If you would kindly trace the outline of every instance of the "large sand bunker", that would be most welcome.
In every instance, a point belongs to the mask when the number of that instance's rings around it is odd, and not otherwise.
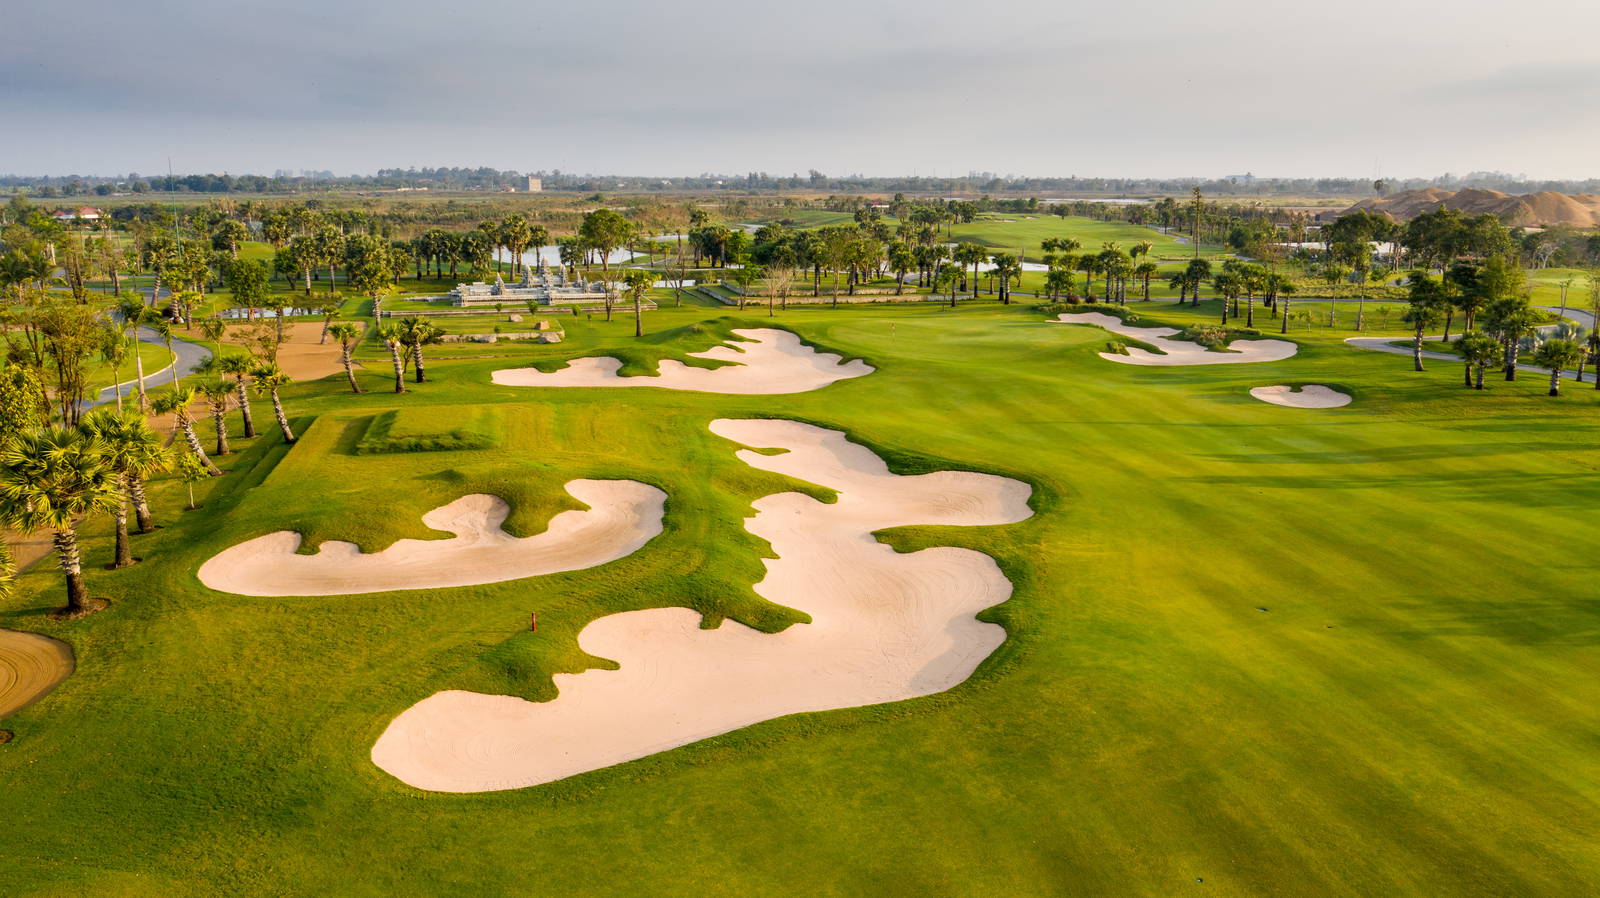
[[[74,668],[73,652],[66,643],[38,634],[0,629],[0,718],[14,713],[46,695],[69,676]]]
[[[612,357],[579,358],[570,362],[567,367],[548,374],[533,368],[503,369],[492,373],[492,381],[499,385],[553,387],[623,387],[640,386],[728,394],[785,394],[816,390],[840,380],[863,376],[876,370],[859,359],[846,362],[837,354],[821,353],[802,343],[795,334],[775,328],[735,329],[734,334],[755,341],[724,344],[690,356],[736,363],[713,369],[693,367],[669,358],[659,362],[659,376],[622,377],[617,374],[622,362]]]
[[[1149,344],[1166,353],[1161,356],[1138,347],[1127,347],[1127,355],[1105,352],[1099,353],[1101,358],[1126,364],[1153,366],[1184,366],[1279,361],[1293,356],[1298,350],[1297,344],[1289,341],[1270,339],[1232,341],[1225,352],[1213,352],[1194,342],[1168,339],[1180,331],[1169,327],[1147,328],[1130,326],[1115,316],[1097,312],[1059,314],[1057,322],[1097,326],[1122,336]]]
[[[729,621],[712,630],[700,629],[701,615],[682,607],[625,612],[593,620],[578,636],[583,650],[619,662],[620,668],[554,677],[560,696],[546,703],[459,691],[439,692],[401,713],[374,744],[371,757],[379,767],[418,789],[475,792],[526,787],[625,762],[783,715],[889,702],[941,692],[962,682],[1006,637],[1001,627],[976,620],[974,614],[1009,598],[1012,586],[989,556],[961,548],[932,548],[901,555],[872,537],[875,530],[912,524],[987,525],[1016,522],[1030,516],[1028,485],[1005,477],[963,472],[894,476],[874,453],[837,432],[787,420],[721,420],[710,425],[715,434],[751,446],[789,450],[775,457],[744,449],[737,456],[749,465],[837,489],[838,501],[830,505],[791,491],[759,498],[746,529],[769,541],[778,558],[765,560],[767,575],[754,589],[769,600],[808,612],[814,620],[771,636]]]
[[[1351,396],[1322,385],[1308,384],[1297,390],[1289,385],[1278,385],[1252,388],[1249,392],[1252,397],[1262,401],[1282,406],[1311,409],[1321,409],[1341,407],[1349,404],[1352,400]]]
[[[510,507],[496,496],[471,494],[425,514],[422,521],[431,528],[456,534],[453,539],[435,540],[402,539],[380,552],[362,554],[354,543],[325,541],[315,555],[295,554],[302,537],[294,531],[279,531],[230,547],[202,564],[197,576],[207,586],[218,591],[258,596],[331,595],[486,584],[597,566],[630,554],[661,532],[665,493],[655,487],[629,480],[570,480],[566,491],[590,508],[556,513],[544,532],[523,539],[502,530]]]

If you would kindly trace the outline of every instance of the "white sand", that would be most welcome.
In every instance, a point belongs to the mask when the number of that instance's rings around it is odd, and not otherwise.
[[[700,629],[701,616],[682,607],[626,612],[593,620],[578,636],[583,650],[618,662],[621,668],[554,677],[560,695],[547,703],[457,691],[438,692],[397,716],[372,748],[373,763],[410,785],[434,791],[474,792],[527,787],[632,760],[776,717],[797,713],[889,702],[948,690],[965,679],[1006,638],[1002,627],[977,621],[973,615],[1010,597],[1011,585],[989,556],[962,548],[933,548],[901,555],[871,537],[874,530],[912,524],[979,525],[1011,523],[1030,516],[1028,485],[1008,478],[959,471],[896,477],[874,453],[835,432],[788,420],[714,420],[712,431],[742,444],[790,450],[774,457],[742,449],[737,455],[745,464],[838,489],[838,502],[828,505],[792,491],[763,497],[745,527],[768,541],[779,558],[765,560],[767,575],[754,589],[768,600],[808,612],[814,620],[770,636],[729,621],[712,630]]]
[[[779,329],[735,329],[732,333],[756,342],[731,342],[690,356],[737,363],[713,369],[693,367],[669,358],[659,361],[659,376],[619,377],[620,360],[610,357],[591,357],[572,360],[567,367],[547,374],[532,368],[504,369],[492,373],[492,382],[502,385],[549,387],[622,387],[641,386],[726,394],[785,394],[816,390],[840,380],[863,376],[876,370],[859,359],[846,362],[837,354],[821,353],[803,344],[795,334]]]
[[[1122,336],[1141,341],[1161,350],[1166,355],[1159,355],[1138,347],[1127,347],[1128,356],[1106,352],[1099,353],[1100,357],[1119,363],[1149,366],[1186,366],[1278,361],[1294,356],[1299,347],[1294,342],[1271,339],[1249,340],[1232,340],[1224,352],[1211,351],[1194,342],[1168,339],[1181,331],[1174,328],[1147,328],[1131,326],[1114,316],[1097,312],[1059,314],[1057,322],[1097,326]]]
[[[73,650],[65,643],[39,634],[0,629],[0,717],[5,717],[42,698],[68,677],[74,669]]]
[[[510,508],[500,497],[472,493],[426,514],[421,520],[431,528],[456,534],[453,539],[433,540],[401,539],[382,551],[366,554],[351,542],[326,541],[315,555],[295,554],[302,537],[294,531],[278,531],[234,546],[207,560],[197,572],[203,584],[218,591],[257,596],[331,595],[486,584],[597,566],[631,554],[661,532],[665,493],[655,487],[629,480],[572,480],[565,489],[590,508],[556,513],[544,532],[520,540],[501,529]]]
[[[1265,402],[1288,407],[1314,409],[1321,409],[1341,407],[1349,404],[1352,400],[1352,396],[1321,385],[1305,385],[1298,391],[1287,384],[1252,388],[1249,392],[1251,396]]]

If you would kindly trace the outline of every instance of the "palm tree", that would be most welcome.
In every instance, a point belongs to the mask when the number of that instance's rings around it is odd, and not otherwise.
[[[1200,288],[1204,283],[1212,278],[1212,266],[1210,261],[1196,258],[1192,260],[1186,265],[1184,272],[1191,295],[1190,299],[1192,304],[1198,305]]]
[[[936,290],[948,285],[950,292],[950,307],[954,309],[957,305],[957,294],[958,286],[964,275],[963,267],[957,263],[949,262],[941,262],[935,274],[935,286]]]
[[[406,392],[403,377],[404,370],[403,355],[403,347],[400,328],[392,323],[379,324],[375,332],[377,336],[390,351],[393,366],[394,378],[394,392],[398,394]]]
[[[139,326],[147,317],[148,309],[137,296],[128,296],[118,300],[116,310],[121,319],[123,328],[131,333],[134,339],[133,352],[135,362],[138,403],[141,413],[149,414],[149,402],[144,380],[142,356],[138,350],[137,332]]]
[[[256,434],[249,398],[249,375],[251,370],[257,363],[256,357],[248,354],[233,354],[219,357],[216,366],[217,371],[232,378],[243,423],[243,438],[254,438]]]
[[[952,256],[957,263],[963,266],[970,266],[972,270],[972,291],[975,299],[978,293],[978,267],[988,260],[989,255],[987,249],[980,244],[968,242],[962,242],[953,251]]]
[[[173,357],[175,363],[171,365],[172,373],[172,381],[175,387],[179,381],[179,376],[172,348],[173,334],[172,321],[165,317],[157,316],[151,322],[151,326],[163,340],[169,355]]]
[[[1560,338],[1552,338],[1542,342],[1534,353],[1533,360],[1535,365],[1549,369],[1551,373],[1549,396],[1559,396],[1559,383],[1562,370],[1570,366],[1575,366],[1582,357],[1582,348],[1576,341]]]
[[[1484,390],[1484,372],[1488,367],[1500,364],[1504,350],[1498,341],[1489,336],[1469,331],[1454,341],[1454,346],[1463,358],[1465,368],[1464,385],[1479,390]]]
[[[118,475],[107,461],[101,441],[76,429],[54,427],[45,430],[22,432],[9,439],[0,455],[0,513],[7,522],[28,534],[47,528],[54,531],[53,544],[67,587],[67,604],[60,614],[71,618],[97,610],[88,603],[76,530],[79,520],[100,513],[113,513],[122,501]]]
[[[1420,372],[1425,370],[1423,362],[1422,349],[1426,328],[1438,323],[1441,319],[1446,299],[1440,286],[1440,282],[1421,270],[1411,272],[1409,304],[1403,320],[1413,326],[1413,350],[1414,370]]]
[[[991,272],[996,279],[999,297],[1003,304],[1009,305],[1011,293],[1011,283],[1021,276],[1022,270],[1020,262],[1015,255],[1008,253],[997,253],[991,259],[993,266]]]
[[[330,326],[329,333],[340,342],[341,362],[346,373],[353,392],[358,394],[363,392],[359,386],[354,373],[351,349],[359,334],[354,324],[349,322],[340,322]]]
[[[1281,333],[1288,333],[1289,314],[1291,303],[1291,297],[1299,290],[1292,280],[1284,279],[1276,285],[1277,296],[1282,297],[1283,304],[1282,313],[1283,317]]]
[[[1077,268],[1085,274],[1085,298],[1090,304],[1094,303],[1093,284],[1094,277],[1102,268],[1102,263],[1098,256],[1091,253],[1086,253],[1078,259]]]
[[[426,381],[422,345],[438,343],[445,332],[421,316],[411,316],[401,320],[399,327],[399,342],[409,348],[415,367],[415,382],[421,383]]]
[[[149,425],[143,416],[101,409],[90,413],[79,422],[79,429],[99,439],[104,447],[107,461],[117,473],[122,494],[115,510],[116,534],[116,560],[113,567],[127,566],[133,562],[128,540],[127,507],[132,504],[139,533],[147,533],[154,529],[144,487],[145,478],[168,468],[171,460],[161,438]]]
[[[158,397],[152,406],[156,414],[173,414],[191,454],[202,462],[211,476],[219,476],[222,472],[208,457],[196,434],[189,411],[190,405],[195,401],[196,393],[191,387],[175,386],[174,388]]]
[[[532,239],[532,228],[526,217],[519,213],[506,216],[499,225],[498,240],[507,249],[512,265],[512,275],[516,276],[521,267],[521,255]]]
[[[235,389],[235,383],[221,379],[208,379],[198,384],[197,391],[209,401],[216,437],[216,455],[223,456],[229,453],[225,415],[228,409],[228,402]]]
[[[224,319],[213,316],[199,320],[199,324],[204,338],[212,342],[214,346],[214,355],[220,355],[220,339],[226,335],[227,323]]]
[[[1159,271],[1159,267],[1156,263],[1148,261],[1142,261],[1134,269],[1132,274],[1142,281],[1142,301],[1149,302],[1151,298],[1150,293],[1152,279]],[[1140,246],[1148,246],[1148,243],[1141,243]]]
[[[627,293],[632,299],[635,321],[635,338],[642,338],[642,299],[655,282],[655,274],[647,269],[632,268],[625,271],[622,277]],[[755,266],[749,266],[745,269],[757,278],[762,274],[761,269]]]
[[[1512,295],[1502,297],[1487,305],[1484,311],[1486,329],[1500,339],[1506,350],[1504,367],[1506,381],[1515,381],[1517,358],[1523,338],[1535,335],[1541,321],[1540,314],[1532,308],[1527,295]]]
[[[270,396],[276,420],[287,444],[296,443],[296,438],[291,428],[282,404],[279,391],[280,387],[293,381],[275,362],[264,362],[252,369],[250,373],[257,391],[265,393]]]
[[[123,411],[123,397],[120,378],[120,367],[125,362],[130,349],[137,352],[137,344],[130,341],[122,330],[108,326],[102,334],[100,353],[103,359],[112,366],[113,378],[113,388],[118,411]]]
[[[1240,275],[1228,270],[1224,270],[1212,278],[1213,286],[1222,297],[1221,318],[1221,324],[1226,325],[1228,320],[1230,303],[1236,300],[1242,291],[1242,283]]]
[[[888,260],[890,268],[896,276],[896,296],[903,293],[906,276],[916,267],[916,255],[912,248],[903,241],[897,241],[890,246],[888,253]]]

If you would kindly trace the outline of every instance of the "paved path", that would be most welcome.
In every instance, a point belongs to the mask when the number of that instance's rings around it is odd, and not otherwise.
[[[179,377],[187,375],[193,367],[208,359],[212,354],[210,349],[175,336],[173,342],[174,362],[156,372],[146,372],[144,379],[147,391],[171,384],[175,367]],[[119,392],[126,396],[136,394],[137,378],[103,389],[94,400],[85,400],[84,410],[115,402]],[[164,342],[157,332],[147,327],[140,327],[137,336],[141,342],[164,346]]]

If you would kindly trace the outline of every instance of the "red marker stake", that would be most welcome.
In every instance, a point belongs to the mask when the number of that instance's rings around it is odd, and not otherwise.
[[[537,632],[538,627],[537,612],[530,612],[530,632]]]

